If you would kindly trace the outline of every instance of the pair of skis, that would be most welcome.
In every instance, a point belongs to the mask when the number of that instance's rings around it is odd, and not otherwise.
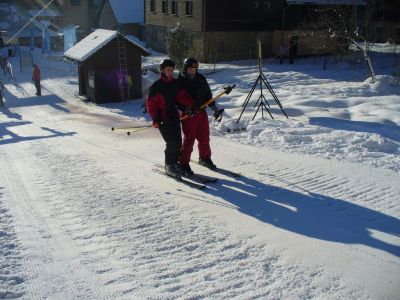
[[[167,176],[174,179],[179,182],[191,187],[199,189],[203,189],[207,187],[206,183],[216,183],[218,180],[218,178],[204,175],[202,174],[195,173],[192,175],[183,175],[182,173],[181,177],[177,178],[172,177],[166,174],[166,173],[163,166],[159,165],[155,165],[153,169],[154,172]],[[215,169],[209,169],[211,170],[218,173],[232,177],[239,177],[242,176],[238,173],[233,172],[225,169],[217,168]]]
[[[182,175],[181,177],[173,177],[168,175],[163,168],[155,167],[152,170],[157,173],[163,175],[167,176],[176,180],[176,181],[186,185],[190,187],[198,189],[202,189],[206,188],[206,185],[204,181],[202,180],[197,181],[197,176],[186,176]],[[211,181],[214,182],[218,181],[217,180],[217,178],[215,181]]]

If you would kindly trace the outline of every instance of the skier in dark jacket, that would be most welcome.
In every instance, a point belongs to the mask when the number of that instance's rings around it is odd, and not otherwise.
[[[182,172],[188,175],[193,174],[189,164],[192,151],[195,140],[198,140],[199,160],[199,164],[215,170],[216,166],[211,159],[210,136],[209,138],[210,133],[207,113],[205,109],[200,109],[200,107],[213,97],[208,82],[204,76],[197,72],[199,64],[195,58],[187,58],[184,62],[183,68],[179,76],[180,86],[188,95],[192,99],[193,105],[189,113],[190,117],[182,121],[182,128],[184,135],[183,143],[180,156],[180,168]],[[214,117],[220,119],[223,110],[219,110],[215,104],[215,101],[208,105],[214,112]]]
[[[170,176],[179,179],[181,175],[178,163],[178,159],[182,142],[180,121],[177,106],[179,104],[177,100],[179,91],[179,84],[178,80],[173,78],[173,72],[175,68],[175,63],[169,59],[164,59],[159,67],[161,73],[160,78],[151,85],[146,102],[146,107],[153,121],[153,127],[158,128],[162,136],[166,143],[165,154],[165,172]],[[181,107],[183,107],[190,104],[190,102],[185,102],[185,97],[180,97],[182,103]]]
[[[4,105],[3,98],[3,94],[4,86],[2,81],[0,77],[0,106],[3,107]]]

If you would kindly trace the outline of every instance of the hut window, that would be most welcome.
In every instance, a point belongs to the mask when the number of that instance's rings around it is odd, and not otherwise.
[[[186,1],[186,16],[192,16],[193,14],[193,1]]]
[[[167,14],[168,12],[168,2],[167,0],[163,0],[162,3],[162,12],[163,14]]]
[[[150,3],[150,12],[151,12],[155,13],[156,11],[156,2],[155,0],[151,0]]]
[[[89,88],[95,89],[93,88],[95,88],[95,84],[94,71],[88,71],[88,84]]]
[[[172,1],[171,6],[171,12],[173,15],[177,15],[178,13],[178,2],[176,1]]]

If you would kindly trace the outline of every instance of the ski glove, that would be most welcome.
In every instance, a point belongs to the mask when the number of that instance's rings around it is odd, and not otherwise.
[[[222,119],[222,115],[224,111],[224,109],[218,109],[217,106],[213,106],[211,107],[214,113],[213,114],[214,119],[218,122],[220,122]]]
[[[159,123],[157,121],[153,121],[152,125],[154,129],[155,128],[159,128]]]
[[[194,116],[196,113],[191,107],[186,107],[184,113],[190,117]]]

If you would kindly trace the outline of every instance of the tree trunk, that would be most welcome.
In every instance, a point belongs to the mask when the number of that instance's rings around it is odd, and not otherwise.
[[[366,60],[369,73],[373,83],[376,81],[375,74],[371,61],[371,60],[366,49],[362,48],[355,40],[352,40],[352,42],[363,54],[365,60]]]

